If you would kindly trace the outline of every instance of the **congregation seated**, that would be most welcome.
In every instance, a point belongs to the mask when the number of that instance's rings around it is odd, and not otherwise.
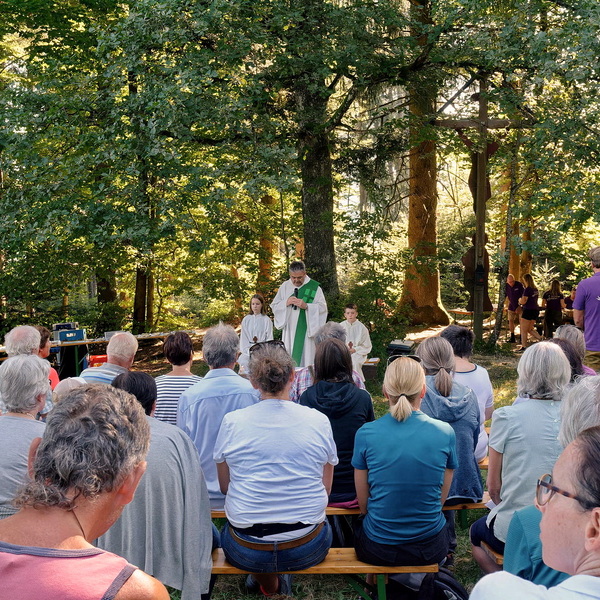
[[[255,574],[246,581],[250,590],[261,590],[265,595],[290,593],[291,576],[277,576],[277,571],[294,571],[310,567],[321,562],[328,553],[332,540],[331,529],[324,516],[337,457],[330,423],[326,416],[317,411],[290,401],[289,392],[294,376],[293,360],[280,341],[267,341],[254,345],[250,353],[249,368],[250,381],[259,390],[261,399],[257,404],[228,413],[223,419],[213,451],[222,492],[226,494],[225,507],[227,522],[221,532],[221,544],[228,563]]]
[[[314,371],[314,365],[310,365],[297,370],[295,376],[290,392],[290,399],[297,403],[304,392],[314,383],[315,376]],[[329,321],[318,329],[314,337],[315,345],[317,346],[327,339],[340,339],[345,345],[346,341],[346,331],[340,323]],[[357,371],[352,370],[352,378],[356,386],[361,389],[365,389],[365,385],[362,377]]]
[[[36,420],[37,413],[43,408],[49,388],[48,374],[50,366],[48,362],[32,354],[11,356],[0,365],[0,392],[5,404],[5,411],[0,418],[0,519],[15,513],[17,509],[11,504],[17,492],[27,479],[29,449],[32,441],[43,434],[45,427],[43,422]]]
[[[563,351],[555,344],[548,342],[540,342],[526,349],[518,364],[517,399],[513,405],[499,408],[493,413],[489,444],[489,464],[487,484],[491,499],[496,505],[487,517],[482,517],[471,526],[470,533],[473,555],[484,572],[497,571],[498,567],[481,547],[482,540],[495,551],[503,554],[508,528],[514,512],[530,504],[536,481],[540,474],[551,472],[561,450],[558,439],[560,420],[560,403],[571,376],[570,365]]]
[[[150,447],[146,458],[147,468],[132,502],[126,506],[118,521],[96,542],[99,547],[124,557],[132,564],[138,565],[165,584],[181,591],[181,600],[198,600],[203,593],[207,593],[211,574],[212,528],[208,494],[194,444],[180,429],[151,417],[156,404],[157,388],[154,378],[143,372],[127,372],[116,377],[111,386],[131,393],[143,407],[150,430]]]
[[[209,371],[202,380],[190,387],[181,395],[178,405],[177,425],[192,439],[197,450],[207,486],[212,509],[223,510],[225,497],[221,492],[217,475],[217,471],[213,456],[216,438],[224,416],[230,412],[253,405],[259,401],[258,392],[247,379],[238,375],[234,370],[239,348],[239,338],[232,326],[221,323],[208,329],[204,336],[202,349],[204,359],[209,367]]]
[[[446,422],[452,427],[455,433],[458,464],[453,477],[447,500],[448,505],[460,502],[477,502],[483,497],[483,486],[480,469],[474,452],[478,444],[481,426],[480,408],[477,398],[471,389],[454,380],[455,358],[451,344],[443,337],[432,337],[423,341],[417,349],[416,353],[422,360],[426,375],[427,391],[421,403],[421,410],[430,417]],[[447,511],[443,513],[447,521],[450,537],[449,556],[451,560],[456,549],[457,543],[455,528],[455,511]]]
[[[389,413],[378,419],[361,427],[357,432],[352,463],[355,469],[356,490],[362,516],[355,528],[355,548],[358,559],[376,565],[399,566],[438,563],[446,557],[449,545],[449,535],[442,509],[450,488],[453,472],[458,465],[456,450],[455,433],[449,424],[431,418],[420,410],[421,401],[426,392],[425,375],[418,357],[398,357],[387,367],[383,385],[383,392],[389,403]]]
[[[571,576],[554,586],[547,588],[507,572],[493,573],[480,580],[475,586],[470,596],[471,600],[504,600],[508,598],[527,600],[584,600],[600,599],[600,472],[598,465],[600,458],[600,426],[583,430],[564,450],[549,474],[539,477],[535,496],[537,508],[541,511],[540,533],[543,560],[546,565]]]
[[[566,324],[558,327],[554,333],[554,338],[560,339],[564,339],[572,343],[582,363],[584,361],[586,353],[586,346],[583,332],[576,326],[570,324]],[[596,375],[596,371],[587,365],[583,364],[583,370],[585,375]]]
[[[193,343],[187,332],[179,331],[168,335],[163,344],[163,354],[172,367],[171,372],[156,378],[157,394],[156,408],[154,416],[159,420],[176,425],[177,421],[177,409],[179,400],[183,392],[203,379],[192,373],[191,368],[193,361]]]
[[[565,355],[569,363],[571,370],[570,382],[573,383],[579,378],[586,375],[582,361],[573,344],[568,340],[561,338],[550,338],[548,341],[559,346]]]
[[[51,332],[46,327],[40,326],[34,326],[40,334],[40,344],[37,353],[40,358],[46,359],[50,356],[51,340],[50,342]],[[54,390],[59,382],[59,377],[58,373],[54,367],[50,367],[49,376],[51,389]]]
[[[169,600],[169,595],[163,585],[122,558],[94,547],[91,542],[106,531],[116,520],[126,504],[132,500],[138,483],[144,472],[149,440],[149,428],[142,408],[130,394],[104,385],[79,387],[53,408],[42,437],[33,441],[30,452],[31,478],[21,490],[14,502],[20,511],[0,521],[0,577],[3,597],[22,600],[54,599],[69,600],[95,600],[100,597],[118,600]]]
[[[109,340],[106,351],[107,355],[107,361],[103,365],[96,367],[90,367],[82,371],[79,375],[89,383],[102,383],[110,385],[115,377],[120,374],[129,371],[135,360],[136,353],[138,348],[138,341],[130,332],[117,332]]]
[[[473,331],[465,327],[452,325],[442,331],[440,336],[448,341],[452,347],[455,358],[455,368],[453,372],[453,377],[455,381],[472,390],[477,398],[480,415],[480,427],[477,445],[475,451],[475,457],[477,461],[481,461],[487,455],[488,435],[485,428],[485,421],[491,418],[494,408],[493,391],[488,371],[483,367],[471,362],[474,341],[475,337]]]
[[[540,539],[540,527],[541,513],[534,505],[515,512],[510,524],[505,549],[504,570],[541,585],[550,586],[556,585],[567,578],[566,574],[546,566],[542,559],[542,547]],[[591,427],[600,426],[600,376],[582,378],[573,386],[569,388],[561,402],[561,423],[559,437],[560,444],[565,447],[573,441],[582,430]]]
[[[9,358],[14,356],[23,355],[39,355],[41,343],[41,334],[35,327],[27,325],[15,327],[8,332],[5,337],[5,350]],[[40,411],[40,416],[44,417],[51,411],[53,406],[51,389],[48,390],[44,405]],[[4,403],[0,394],[0,414],[5,411]]]
[[[352,380],[352,359],[348,348],[341,340],[331,338],[317,344],[315,356],[315,383],[304,392],[300,398],[300,404],[318,410],[327,416],[331,424],[339,462],[335,467],[331,492],[329,498],[330,503],[345,503],[356,501],[356,492],[354,482],[354,471],[351,463],[356,431],[364,424],[375,419],[371,395],[365,390],[359,389]]]

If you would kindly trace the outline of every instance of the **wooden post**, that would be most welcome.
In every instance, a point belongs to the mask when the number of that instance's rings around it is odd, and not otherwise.
[[[486,94],[487,90],[487,83],[485,77],[480,80],[479,109],[479,122],[478,126],[480,137],[479,141],[480,149],[477,155],[477,180],[476,209],[475,253],[476,259],[474,299],[474,332],[477,340],[483,340],[483,311],[484,289],[483,279],[485,270],[485,234],[486,200],[487,148],[487,129],[488,103]]]

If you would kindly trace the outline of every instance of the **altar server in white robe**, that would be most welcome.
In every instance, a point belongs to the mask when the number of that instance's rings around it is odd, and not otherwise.
[[[362,371],[362,367],[372,349],[372,345],[368,329],[365,325],[358,320],[358,309],[356,304],[351,303],[346,305],[344,313],[346,320],[341,323],[346,332],[346,342],[350,351],[352,360],[353,370],[358,372],[364,382],[364,376]]]
[[[293,261],[289,267],[290,279],[281,285],[271,306],[274,317],[275,327],[282,330],[282,338],[287,350],[292,356],[297,367],[303,367],[313,364],[315,351],[314,336],[319,328],[325,324],[327,316],[327,304],[322,290],[319,283],[307,276],[305,266],[302,261]]]
[[[252,296],[250,303],[250,308],[249,312],[242,321],[240,335],[240,350],[241,354],[238,358],[238,363],[240,366],[240,372],[244,372],[248,369],[249,353],[249,348],[255,344],[261,342],[268,341],[273,339],[273,322],[266,313],[265,299],[262,295],[257,293]]]

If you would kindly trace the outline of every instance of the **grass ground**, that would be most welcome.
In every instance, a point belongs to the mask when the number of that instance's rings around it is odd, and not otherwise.
[[[473,357],[473,361],[488,369],[493,386],[496,408],[510,404],[516,396],[516,366],[519,358],[510,352],[510,348],[506,346],[500,348],[493,353],[478,352]],[[355,599],[356,595],[341,576],[317,576],[299,575],[294,578],[293,592],[295,600],[338,600]],[[481,572],[472,558],[468,536],[468,528],[462,529],[457,526],[458,547],[455,559],[455,576],[469,591],[481,576]],[[236,600],[245,598],[243,587],[244,578],[240,576],[223,576],[218,579],[212,596],[213,600]],[[150,373],[155,376],[168,371],[160,357],[160,344],[145,349],[145,359],[135,365],[140,369]],[[367,382],[367,387],[373,398],[377,417],[383,415],[387,409],[387,404],[381,392],[381,379]],[[481,511],[468,511],[468,524],[487,513],[483,510]],[[207,371],[206,366],[198,360],[194,365],[193,372],[202,375]],[[173,590],[171,594],[172,600],[180,600],[179,591]],[[422,331],[416,339],[425,337]]]

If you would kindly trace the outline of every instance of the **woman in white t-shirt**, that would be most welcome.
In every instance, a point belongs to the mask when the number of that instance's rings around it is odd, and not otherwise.
[[[454,380],[472,390],[476,395],[480,411],[480,429],[478,441],[475,451],[476,461],[481,461],[487,454],[488,436],[484,425],[486,420],[490,419],[494,410],[493,390],[489,375],[486,369],[470,361],[473,349],[474,333],[468,328],[456,325],[451,325],[441,332],[440,337],[444,338],[451,344],[455,357],[455,370],[453,376]]]
[[[265,595],[290,594],[291,576],[278,576],[276,572],[300,570],[310,567],[324,560],[331,544],[331,530],[324,516],[332,481],[334,467],[338,461],[330,423],[326,416],[317,411],[290,401],[289,392],[294,376],[293,362],[280,341],[268,341],[255,346],[250,356],[249,371],[251,383],[261,392],[261,403],[229,413],[224,418],[215,444],[214,455],[222,492],[226,495],[225,510],[228,521],[221,533],[221,543],[227,559],[232,565],[255,574],[247,580],[248,587],[261,590]]]

